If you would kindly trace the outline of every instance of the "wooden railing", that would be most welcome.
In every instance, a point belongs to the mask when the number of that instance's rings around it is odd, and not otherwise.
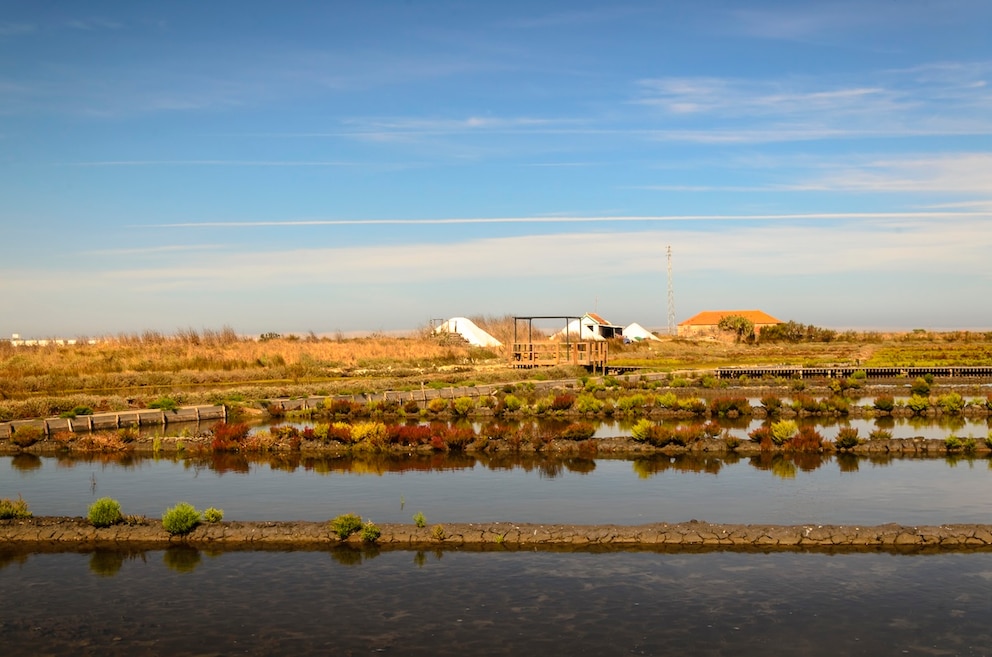
[[[583,341],[579,342],[566,342],[514,343],[510,352],[510,366],[524,368],[564,365],[577,365],[586,367],[593,371],[605,371],[608,354],[608,343],[604,341]]]

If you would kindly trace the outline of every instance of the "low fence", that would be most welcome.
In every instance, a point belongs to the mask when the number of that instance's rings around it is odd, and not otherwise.
[[[716,369],[717,377],[723,379],[731,379],[746,376],[750,378],[773,377],[806,379],[813,378],[849,378],[857,372],[864,372],[867,378],[914,378],[929,375],[946,378],[992,378],[992,366],[945,366],[923,367],[870,367],[848,366],[824,367],[787,367],[729,367]]]
[[[166,411],[157,409],[139,409],[115,412],[96,413],[89,415],[81,415],[76,417],[17,420],[0,423],[0,438],[9,438],[13,431],[23,426],[30,426],[39,428],[47,435],[64,431],[71,432],[102,430],[110,430],[124,427],[161,425],[212,420],[227,420],[227,408],[222,405],[199,405]]]

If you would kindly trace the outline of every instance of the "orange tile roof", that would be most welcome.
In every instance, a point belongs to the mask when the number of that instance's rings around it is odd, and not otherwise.
[[[777,324],[782,323],[781,321],[760,310],[726,310],[724,311],[703,311],[692,317],[679,323],[679,326],[716,326],[724,316],[735,315],[742,316],[751,321],[754,325]]]
[[[595,313],[586,313],[586,315],[600,325],[609,326],[614,326],[608,321]]]

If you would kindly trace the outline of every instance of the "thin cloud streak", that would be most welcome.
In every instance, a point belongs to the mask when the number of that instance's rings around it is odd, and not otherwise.
[[[328,219],[271,221],[215,222],[187,222],[129,226],[151,228],[222,228],[316,226],[411,225],[499,224],[574,223],[657,222],[733,221],[834,220],[881,219],[933,219],[989,217],[989,213],[981,211],[968,212],[954,211],[914,211],[910,212],[852,212],[728,215],[723,214],[703,215],[610,216],[554,216],[424,219]]]

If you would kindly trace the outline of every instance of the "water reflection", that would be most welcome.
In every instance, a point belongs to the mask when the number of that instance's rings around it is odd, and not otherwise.
[[[231,552],[209,559],[170,550],[131,555],[30,554],[0,579],[5,610],[0,632],[5,657],[89,654],[95,645],[112,655],[224,654],[307,655],[388,653],[425,656],[626,654],[681,655],[730,654],[751,657],[777,651],[814,657],[850,654],[985,654],[992,640],[988,617],[992,552],[935,555],[705,552],[696,553],[634,552],[396,552],[350,549],[324,552]],[[99,561],[118,574],[109,577],[86,566]]]

